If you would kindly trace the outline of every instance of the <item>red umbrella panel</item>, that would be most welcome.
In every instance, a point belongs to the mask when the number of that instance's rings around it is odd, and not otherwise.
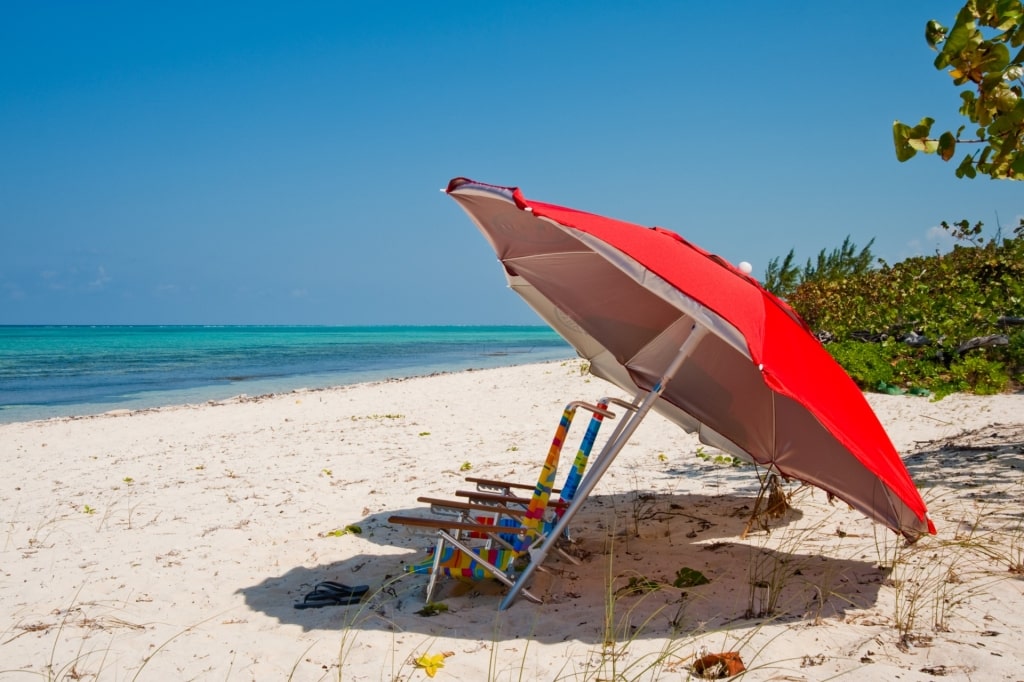
[[[573,502],[580,505],[649,409],[655,409],[707,443],[789,478],[816,485],[912,541],[934,530],[924,503],[892,443],[859,389],[790,307],[737,268],[665,229],[649,228],[525,198],[519,190],[455,178],[446,191],[464,209],[489,242],[503,266],[509,285],[590,364],[590,372],[636,396],[635,424],[620,429],[621,435],[607,444]]]

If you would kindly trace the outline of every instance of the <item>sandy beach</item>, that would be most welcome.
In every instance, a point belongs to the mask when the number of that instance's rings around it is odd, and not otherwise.
[[[1019,634],[1024,619],[1024,396],[868,396],[928,504],[939,534],[910,545],[818,490],[789,485],[791,510],[743,537],[759,488],[754,468],[715,461],[716,452],[655,414],[646,419],[573,524],[579,565],[553,558],[531,587],[546,603],[519,601],[499,613],[501,584],[445,581],[436,597],[449,611],[423,616],[425,577],[403,572],[431,543],[430,534],[386,523],[391,514],[430,515],[417,496],[451,497],[468,474],[533,483],[565,402],[621,394],[571,361],[475,371],[133,412],[0,425],[0,549],[0,679],[171,680],[421,680],[434,671],[438,680],[675,680],[690,677],[695,660],[708,653],[738,652],[751,680],[896,679],[1024,680]],[[293,605],[323,579],[371,587],[358,605],[299,610]],[[705,575],[707,584],[679,588],[672,584],[684,567]],[[417,665],[416,660],[444,662],[436,671]]]

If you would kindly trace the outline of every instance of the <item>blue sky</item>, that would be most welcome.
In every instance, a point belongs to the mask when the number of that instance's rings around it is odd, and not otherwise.
[[[962,2],[942,0],[795,2],[585,2],[451,3],[396,2],[214,3],[6,3],[0,34],[0,324],[534,324],[538,318],[508,289],[490,249],[455,203],[439,191],[454,175],[519,187],[531,198],[673,230],[734,262],[748,260],[760,276],[769,260],[795,249],[800,262],[850,237],[890,262],[949,247],[933,234],[940,221],[967,218],[1011,229],[1024,214],[1021,183],[955,179],[952,166],[929,156],[898,164],[892,151],[891,122],[933,116],[940,130],[959,126],[957,91],[933,65],[922,31],[928,18],[951,24]]]

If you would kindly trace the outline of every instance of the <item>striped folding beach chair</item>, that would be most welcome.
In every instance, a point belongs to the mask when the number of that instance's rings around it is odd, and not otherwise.
[[[389,523],[430,529],[435,532],[435,544],[424,559],[409,566],[408,571],[430,575],[426,590],[426,601],[431,601],[439,576],[473,580],[495,578],[510,587],[514,586],[520,571],[529,561],[530,549],[545,538],[569,502],[581,479],[603,419],[616,416],[607,409],[610,399],[603,399],[595,405],[576,400],[565,406],[537,481],[533,486],[476,478],[466,479],[478,486],[478,491],[457,491],[465,500],[444,500],[422,497],[418,500],[428,504],[436,516],[432,518],[400,516],[389,517]],[[581,408],[591,412],[592,417],[565,483],[561,489],[554,488],[561,453],[576,412]],[[529,498],[515,493],[531,487],[532,493]],[[523,595],[537,603],[541,600],[523,589]]]

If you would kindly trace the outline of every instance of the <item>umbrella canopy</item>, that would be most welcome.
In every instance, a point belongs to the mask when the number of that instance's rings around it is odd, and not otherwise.
[[[826,351],[795,312],[745,273],[666,229],[644,227],[567,208],[525,199],[519,190],[455,178],[446,189],[475,222],[502,262],[510,286],[590,363],[590,372],[637,396],[637,422],[649,408],[658,411],[707,443],[786,477],[815,485],[912,541],[934,530],[924,503],[892,443],[858,387]],[[580,505],[635,428],[634,424],[606,446],[573,503]]]

